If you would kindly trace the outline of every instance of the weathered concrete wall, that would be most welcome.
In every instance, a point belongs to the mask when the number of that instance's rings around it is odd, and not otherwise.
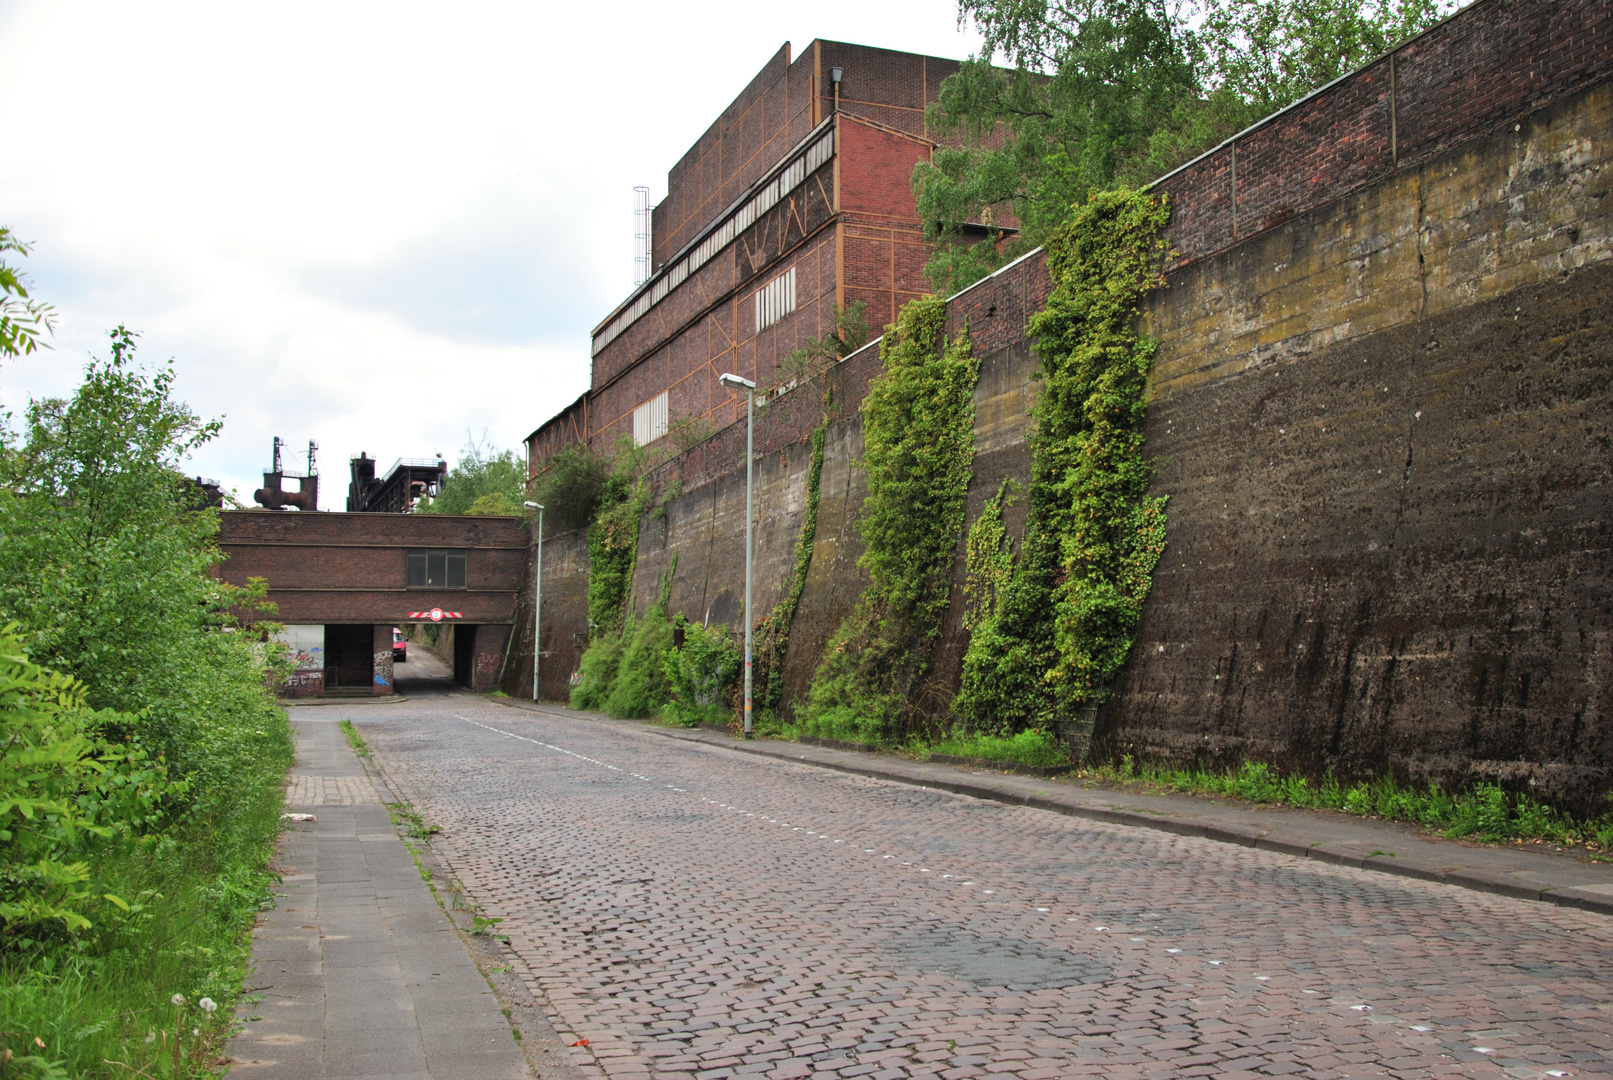
[[[1609,528],[1613,472],[1613,230],[1609,222],[1613,89],[1603,85],[1176,274],[1148,305],[1150,329],[1163,339],[1146,433],[1160,466],[1154,490],[1171,495],[1169,541],[1145,614],[1138,646],[1099,725],[1110,750],[1227,760],[1246,755],[1361,774],[1390,766],[1414,778],[1530,777],[1550,791],[1593,795],[1613,761],[1613,567]]]
[[[569,679],[576,670],[588,638],[587,578],[588,574],[588,543],[586,530],[544,535],[543,560],[541,696],[543,700],[566,700],[569,694]],[[535,564],[535,553],[530,551],[517,596],[507,653],[498,687],[507,695],[530,698],[532,693],[533,594],[532,570]]]
[[[1541,29],[1575,6],[1488,0],[1416,46],[1422,84],[1436,86],[1435,54],[1460,75],[1466,62],[1451,43],[1472,40],[1487,65],[1518,69],[1477,107],[1489,129],[1446,101],[1447,130],[1424,127],[1367,172],[1331,177],[1336,196],[1313,199],[1302,169],[1281,199],[1250,176],[1250,194],[1298,208],[1255,218],[1254,234],[1223,235],[1195,210],[1170,226],[1182,257],[1147,305],[1144,327],[1161,338],[1146,435],[1159,467],[1153,490],[1170,496],[1169,539],[1133,654],[1099,720],[1099,749],[1224,764],[1248,755],[1298,768],[1443,780],[1504,779],[1587,804],[1606,790],[1613,767],[1613,314],[1613,84],[1607,83],[1609,8],[1596,8],[1587,37],[1564,39],[1569,68],[1506,41],[1557,41]],[[646,609],[673,552],[679,553],[671,603],[691,619],[733,622],[743,578],[744,424],[733,425],[662,469],[657,480],[687,488],[643,532],[634,603]],[[1005,476],[1028,480],[1027,411],[1037,385],[1024,325],[1048,294],[1046,267],[1034,256],[972,288],[949,305],[949,333],[967,324],[980,363],[970,521]],[[833,402],[845,414],[829,425],[816,544],[786,661],[786,707],[805,693],[822,648],[862,591],[855,520],[864,495],[858,404],[878,366],[872,346],[835,368]],[[798,389],[758,413],[758,615],[770,610],[789,571],[821,395]],[[921,705],[942,709],[955,689],[966,639],[955,592]],[[1373,67],[1335,93],[1364,132],[1377,122],[1367,85],[1384,73]],[[1219,184],[1215,156],[1173,178],[1179,208]],[[1274,126],[1326,144],[1325,112],[1314,102]],[[954,555],[954,584],[963,583],[962,540]],[[1023,531],[1023,505],[1009,514],[1010,532]],[[1332,153],[1317,169],[1344,168]]]

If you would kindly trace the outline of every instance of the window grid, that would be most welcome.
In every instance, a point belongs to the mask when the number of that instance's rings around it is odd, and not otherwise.
[[[633,415],[634,441],[639,446],[643,446],[666,435],[669,425],[669,407],[668,392],[665,391],[636,408]]]
[[[459,589],[466,588],[466,552],[461,549],[408,549],[407,554],[407,588],[437,588]]]
[[[755,318],[757,333],[796,310],[796,271],[793,267],[767,284],[755,294]]]

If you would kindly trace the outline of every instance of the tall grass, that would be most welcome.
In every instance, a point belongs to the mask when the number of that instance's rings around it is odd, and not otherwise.
[[[164,835],[134,849],[115,849],[96,867],[99,878],[132,903],[130,915],[73,941],[13,950],[0,956],[0,1043],[14,1055],[11,1073],[0,1065],[0,1076],[135,1077],[134,1069],[164,1080],[176,1076],[173,1040],[180,1033],[180,1076],[207,1075],[230,1028],[249,961],[250,932],[256,913],[272,901],[269,865],[283,807],[283,778],[292,756],[289,729],[281,712],[249,774],[239,777],[230,794],[195,808]],[[203,996],[218,1004],[210,1015],[197,1005]],[[174,994],[185,996],[183,1010],[171,1002]]]
[[[1471,837],[1485,841],[1540,840],[1566,845],[1613,851],[1613,811],[1592,820],[1574,817],[1524,793],[1512,793],[1487,782],[1455,794],[1434,783],[1422,788],[1400,784],[1391,776],[1343,785],[1329,774],[1316,784],[1297,774],[1285,775],[1265,763],[1245,762],[1239,769],[1223,773],[1142,765],[1125,756],[1118,765],[1095,765],[1079,775],[1106,781],[1133,782],[1168,791],[1224,795],[1253,802],[1342,811],[1354,815],[1409,822],[1433,828],[1450,837]]]
[[[1037,730],[1028,730],[1012,735],[1004,736],[954,733],[929,744],[926,748],[930,753],[972,758],[976,758],[1048,768],[1067,767],[1071,765],[1068,748],[1053,735]]]

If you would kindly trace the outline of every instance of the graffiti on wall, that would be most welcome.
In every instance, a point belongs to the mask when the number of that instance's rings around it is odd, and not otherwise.
[[[284,693],[288,696],[305,696],[323,694],[325,677],[323,668],[316,670],[295,670],[284,683]]]
[[[394,680],[394,674],[392,652],[388,650],[375,652],[373,658],[374,675],[373,679],[376,686],[392,687]]]

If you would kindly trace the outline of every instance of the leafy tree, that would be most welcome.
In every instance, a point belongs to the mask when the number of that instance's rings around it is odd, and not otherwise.
[[[5,253],[10,252],[25,257],[31,246],[16,239],[8,228],[0,227],[0,356],[16,356],[34,352],[42,346],[49,347],[39,340],[41,332],[52,333],[54,325],[53,307],[32,297],[29,292],[30,280],[27,276],[5,262]]]
[[[1448,0],[1379,0],[1366,4],[1335,0],[1207,0],[1201,31],[1209,83],[1235,96],[1252,121],[1282,107],[1383,54],[1402,41],[1424,31],[1457,7]]]
[[[546,507],[546,532],[565,532],[589,526],[605,492],[612,470],[610,459],[578,443],[561,450],[550,458],[534,482],[534,500]]]
[[[1092,191],[1144,184],[1431,24],[1453,7],[1449,0],[1205,0],[1200,7],[1158,0],[960,0],[960,20],[972,20],[983,36],[985,48],[945,82],[927,117],[931,128],[948,144],[914,169],[913,186],[936,248],[926,272],[942,292],[964,287],[1006,260],[1043,243]],[[993,65],[999,55],[1011,68]]]
[[[237,589],[212,576],[220,561],[217,511],[194,509],[194,492],[180,471],[184,457],[216,435],[220,421],[203,421],[172,396],[174,375],[170,364],[150,374],[135,365],[135,335],[121,326],[111,333],[111,359],[92,361],[72,399],[36,399],[27,405],[22,439],[0,431],[0,618],[20,623],[33,661],[80,679],[90,708],[121,710],[125,718],[104,721],[100,734],[117,741],[135,740],[168,762],[202,797],[215,793],[274,736],[275,714],[263,682],[267,659],[254,637],[244,633],[231,609],[255,609],[263,588]]]
[[[520,515],[525,497],[526,471],[521,457],[512,449],[498,450],[487,442],[468,439],[457,464],[445,479],[438,495],[417,505],[415,512],[428,514]]]

